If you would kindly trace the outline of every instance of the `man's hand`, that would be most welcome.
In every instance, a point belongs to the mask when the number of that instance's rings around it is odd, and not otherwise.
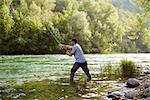
[[[60,44],[59,45],[61,48],[65,48],[65,45],[64,44]]]
[[[73,55],[69,52],[66,52],[67,55],[71,56]]]

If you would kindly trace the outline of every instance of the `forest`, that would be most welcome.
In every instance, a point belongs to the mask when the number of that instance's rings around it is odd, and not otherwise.
[[[60,53],[64,53],[62,49],[58,45],[54,38],[50,33],[52,33],[61,43],[66,44],[70,44],[72,37],[76,37],[86,53],[146,53],[150,52],[150,1],[148,0],[95,0],[0,0],[0,54],[46,54],[50,53],[53,54]]]

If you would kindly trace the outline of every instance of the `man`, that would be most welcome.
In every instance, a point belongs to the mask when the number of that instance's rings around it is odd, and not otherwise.
[[[70,48],[73,50],[70,52],[66,52],[66,54],[70,56],[74,55],[74,56],[76,60],[71,70],[70,79],[71,83],[73,81],[75,72],[77,71],[79,67],[81,67],[83,71],[84,71],[88,78],[87,81],[89,82],[91,80],[91,76],[89,72],[89,68],[88,70],[86,59],[85,59],[83,51],[81,47],[77,42],[77,39],[72,39],[72,46],[68,45],[66,45],[60,44],[61,47],[66,48]]]

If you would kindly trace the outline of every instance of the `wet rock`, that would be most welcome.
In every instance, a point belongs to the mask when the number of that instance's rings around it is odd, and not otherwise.
[[[17,98],[22,96],[26,96],[26,94],[22,93],[19,94],[15,97],[13,98]]]
[[[67,94],[65,97],[66,98],[68,98]]]
[[[129,78],[127,82],[127,86],[130,88],[132,88],[136,87],[140,85],[139,80],[138,80],[134,78]]]
[[[7,93],[16,92],[18,90],[11,88],[13,89],[10,89],[0,90],[0,93]]]
[[[130,91],[126,93],[125,92],[125,97],[129,99],[134,99],[134,97],[138,96],[140,92],[140,90],[133,90],[131,91]]]
[[[22,96],[26,96],[26,94],[22,93],[18,93],[20,94],[12,94],[7,97],[9,97],[13,99],[16,99]]]
[[[120,100],[122,95],[114,93],[110,93],[110,91],[107,96],[107,97],[112,99],[113,100]]]
[[[64,97],[61,97],[60,100],[65,99]]]
[[[142,73],[141,72],[140,76],[146,76],[146,74]]]
[[[143,100],[150,100],[150,97],[148,97]]]
[[[19,92],[23,92],[23,89],[19,89]]]
[[[146,89],[145,88],[144,92],[147,97],[150,97],[150,87]]]
[[[150,74],[150,71],[145,71],[144,74]]]
[[[146,81],[144,85],[144,88],[149,88],[150,86],[150,81]]]
[[[87,93],[87,94],[80,96],[83,98],[89,99],[92,98],[98,98],[100,96],[98,94],[94,93]]]
[[[143,91],[146,93],[150,92],[150,86],[149,88],[147,88]]]
[[[38,100],[37,96],[34,96],[34,100]]]
[[[30,93],[36,92],[36,89],[33,89],[28,92]]]
[[[98,87],[96,88],[91,88],[90,91],[95,91],[99,89]]]

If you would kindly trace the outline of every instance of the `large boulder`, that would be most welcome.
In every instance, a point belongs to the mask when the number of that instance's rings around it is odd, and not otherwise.
[[[129,78],[127,82],[127,86],[130,88],[134,88],[140,85],[139,80],[138,80],[134,78]]]

